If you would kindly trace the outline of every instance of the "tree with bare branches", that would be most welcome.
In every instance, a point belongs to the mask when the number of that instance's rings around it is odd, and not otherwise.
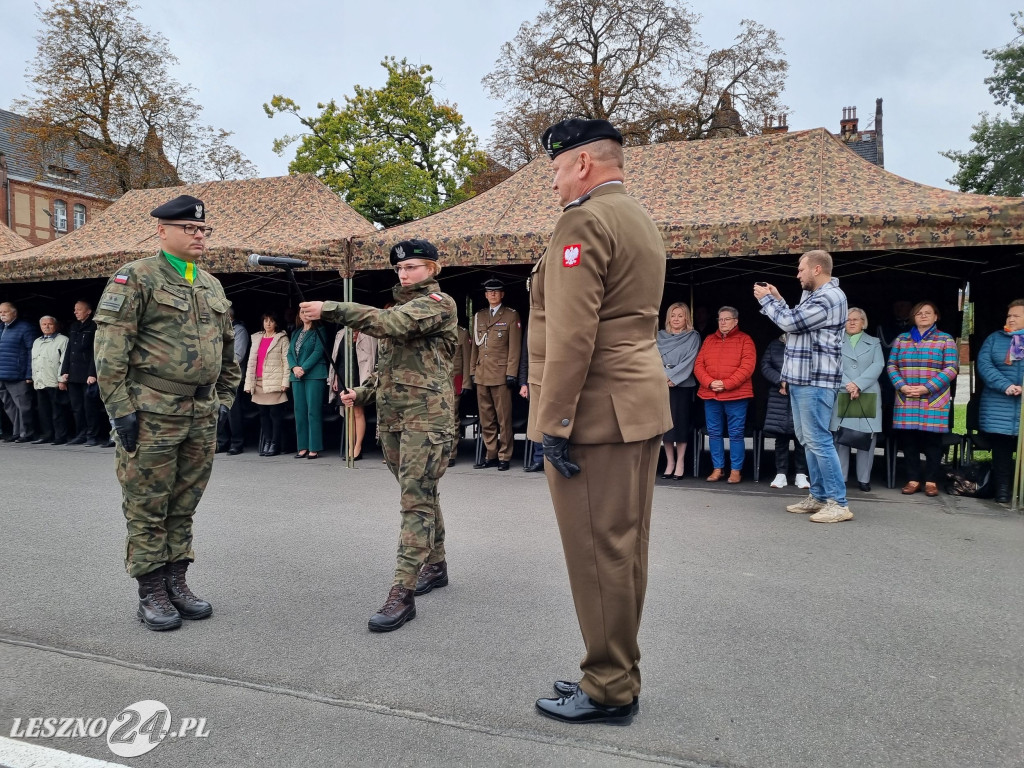
[[[197,121],[203,108],[195,101],[192,87],[177,82],[168,69],[177,62],[164,38],[138,21],[133,15],[138,7],[127,0],[62,0],[36,10],[42,28],[37,37],[37,51],[27,74],[35,92],[14,105],[32,121],[25,141],[30,152],[43,164],[45,158],[72,152],[100,193],[114,197],[135,188],[159,187],[219,176],[222,172],[253,176],[256,169],[225,141],[227,135]]]
[[[511,169],[531,160],[539,150],[537,138],[544,127],[569,116],[611,120],[619,129],[628,145],[675,139],[698,139],[721,134],[712,128],[724,110],[737,110],[739,133],[757,133],[765,116],[786,110],[780,101],[788,67],[778,34],[754,21],[744,20],[732,45],[721,49],[707,49],[694,29],[699,19],[682,0],[550,0],[533,22],[524,22],[513,40],[504,44],[493,71],[482,80],[491,95],[509,104],[494,121],[493,156]]]

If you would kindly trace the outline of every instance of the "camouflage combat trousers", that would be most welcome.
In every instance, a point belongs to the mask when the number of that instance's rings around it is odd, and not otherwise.
[[[192,520],[211,475],[216,443],[217,418],[215,414],[198,418],[162,415],[138,411],[139,431],[138,446],[134,455],[124,452],[119,440],[116,451],[116,470],[123,494],[123,510],[128,529],[125,562],[129,576],[134,578],[157,569],[166,563],[194,559],[192,547]]]
[[[445,532],[439,499],[438,484],[448,465],[452,444],[451,437],[442,433],[409,431],[397,432],[380,431],[380,439],[386,463],[399,482],[401,495],[401,527],[394,582],[414,590],[420,567],[426,563],[436,563],[445,559],[444,541]]]

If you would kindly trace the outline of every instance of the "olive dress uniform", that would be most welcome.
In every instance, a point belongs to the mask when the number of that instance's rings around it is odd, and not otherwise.
[[[517,379],[521,345],[521,322],[517,311],[502,304],[493,316],[489,307],[475,313],[470,331],[473,343],[471,369],[478,402],[480,425],[488,461],[510,462],[513,453],[512,412],[511,392],[508,386],[508,376]]]
[[[454,394],[454,401],[453,405],[455,433],[449,465],[454,464],[458,450],[458,446],[461,436],[460,403],[463,390],[468,390],[472,388],[471,376],[472,346],[467,330],[459,325],[457,329],[458,341],[453,360]]]
[[[562,540],[572,594],[585,645],[580,689],[596,702],[613,707],[627,706],[640,692],[638,632],[647,583],[649,524],[660,439],[672,425],[662,362],[655,343],[665,276],[665,253],[662,238],[647,212],[626,193],[622,182],[602,184],[564,209],[545,254],[535,267],[531,283],[531,321],[528,335],[530,403],[529,439],[540,442],[544,435],[570,439],[570,459],[580,467],[580,474],[567,479],[545,461],[545,471]]]

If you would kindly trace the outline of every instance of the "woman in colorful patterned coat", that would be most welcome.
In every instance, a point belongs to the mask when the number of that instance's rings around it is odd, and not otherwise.
[[[923,481],[926,496],[937,496],[942,452],[942,434],[949,432],[949,410],[952,402],[951,385],[958,372],[958,352],[954,339],[936,327],[941,313],[932,301],[921,301],[912,309],[914,328],[898,337],[893,346],[886,369],[895,390],[893,428],[899,431],[903,450],[908,481],[901,491],[905,494],[912,494],[920,490]],[[922,477],[920,455],[923,450],[926,460],[925,471]]]
[[[993,469],[996,502],[1010,502],[1013,470],[1013,458],[1020,421],[1024,372],[1024,298],[1010,302],[1004,328],[988,336],[982,345],[976,361],[977,370],[983,383],[979,413],[980,429],[988,435],[992,446]]]

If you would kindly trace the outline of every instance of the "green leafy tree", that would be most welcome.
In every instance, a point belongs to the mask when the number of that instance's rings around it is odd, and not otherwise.
[[[735,111],[737,132],[756,133],[764,123],[764,117],[786,111],[780,100],[788,68],[777,33],[753,21],[745,19],[732,46],[715,50],[704,47],[694,27],[699,20],[683,0],[549,0],[534,21],[522,24],[515,38],[503,45],[494,68],[482,81],[492,97],[507,103],[494,122],[493,156],[508,168],[516,168],[532,159],[540,151],[538,137],[546,126],[571,116],[610,120],[620,129],[628,145],[675,139],[700,139],[723,134],[714,130],[714,121],[724,110]]]
[[[178,83],[169,70],[178,61],[169,50],[167,40],[138,21],[133,14],[138,7],[128,0],[60,0],[36,11],[41,24],[36,53],[27,73],[35,93],[14,103],[32,120],[24,143],[43,168],[47,159],[72,153],[101,192],[115,197],[133,188],[159,187],[235,173],[251,174],[255,167],[224,141],[227,135],[197,121],[203,108],[195,101],[192,87]],[[206,154],[212,151],[220,161],[216,168],[210,165]],[[236,164],[222,162],[225,155],[235,157]]]
[[[264,108],[269,118],[281,113],[292,113],[306,130],[302,135],[288,135],[274,142],[273,150],[281,156],[292,143],[299,141],[294,160],[288,165],[291,173],[314,173],[362,215],[384,228],[417,219],[465,200],[473,194],[467,179],[487,168],[485,154],[477,149],[477,139],[453,104],[436,100],[432,94],[433,78],[427,65],[417,67],[389,56],[381,64],[387,72],[387,82],[380,90],[356,86],[353,97],[346,96],[341,107],[334,100],[316,105],[321,113],[303,117],[300,106],[289,98],[276,94]]]
[[[981,112],[979,122],[974,125],[970,138],[974,146],[966,152],[951,150],[940,154],[958,164],[958,171],[947,181],[965,192],[1011,196],[1024,196],[1024,12],[1016,12],[1012,18],[1017,35],[1003,48],[984,50],[984,56],[994,62],[994,74],[985,81],[997,105],[1009,108],[1009,116],[991,116],[986,112]]]

